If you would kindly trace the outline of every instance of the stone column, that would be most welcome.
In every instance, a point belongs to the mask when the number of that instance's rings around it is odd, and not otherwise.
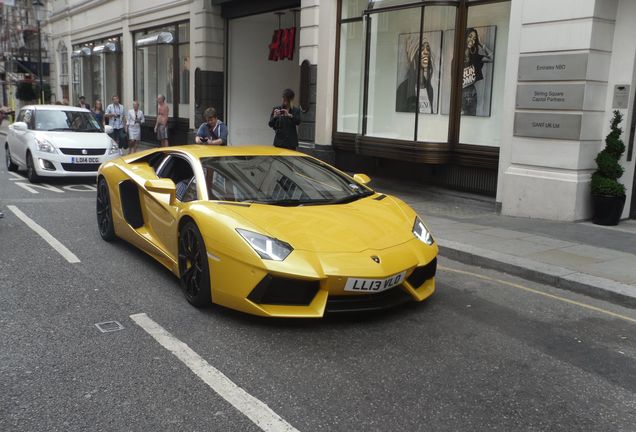
[[[507,125],[502,125],[505,139],[500,168],[498,201],[502,202],[502,214],[570,221],[585,219],[591,217],[590,177],[595,168],[594,158],[601,147],[606,116],[605,104],[617,6],[617,0],[522,0],[513,5],[511,16],[511,30],[518,26],[520,30],[519,40],[512,37],[507,66],[518,64],[515,78],[513,68],[509,66],[507,90],[516,92],[515,98],[509,92],[505,100],[506,110],[511,113],[503,122],[513,122],[512,132]]]

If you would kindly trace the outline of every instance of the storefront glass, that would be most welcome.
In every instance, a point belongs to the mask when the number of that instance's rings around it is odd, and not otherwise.
[[[360,108],[360,99],[362,87],[363,69],[362,63],[364,46],[363,29],[363,25],[362,21],[346,23],[341,25],[340,39],[339,70],[338,82],[339,82],[337,115],[337,130],[342,132],[357,133],[359,128]]]
[[[80,96],[85,96],[87,103],[93,107],[97,99],[102,101],[104,108],[110,103],[113,95],[121,96],[121,86],[122,78],[120,37],[116,36],[107,39],[95,41],[74,46],[73,56],[73,104],[77,104]]]
[[[460,138],[461,143],[500,147],[500,140],[505,70],[507,49],[510,7],[510,2],[492,4],[473,6],[468,9],[467,29],[465,34],[466,46],[463,56],[464,72],[464,80],[462,84]]]
[[[449,118],[449,112],[448,108],[451,95],[452,54],[453,50],[456,7],[448,6],[432,6],[425,8],[419,67],[419,92],[417,140],[424,142],[447,142],[448,138]],[[409,71],[413,71],[414,67],[410,66]]]
[[[163,94],[170,109],[170,117],[177,117],[188,118],[191,112],[189,102],[190,64],[189,23],[182,23],[147,30],[136,33],[134,37],[135,45],[135,97],[140,103],[141,108],[148,115],[153,116],[157,114],[156,97]]]
[[[380,0],[366,3],[353,0],[341,0],[336,120],[336,132],[412,142],[417,151],[417,143],[429,143],[452,144],[466,144],[499,146],[501,113],[508,33],[510,1],[495,1],[483,4],[464,0],[452,1]],[[459,35],[455,28],[459,19],[462,30]],[[464,28],[469,30],[464,41]],[[458,47],[466,43],[466,50]],[[461,64],[455,63],[455,59],[461,59]]]

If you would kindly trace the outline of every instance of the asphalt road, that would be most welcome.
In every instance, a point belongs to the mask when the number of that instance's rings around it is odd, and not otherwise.
[[[0,169],[0,205],[6,216],[0,222],[0,431],[261,431],[248,417],[217,394],[203,380],[129,317],[143,312],[240,387],[270,407],[279,416],[299,431],[636,431],[636,311],[493,272],[441,259],[436,294],[427,302],[382,313],[311,320],[268,320],[247,316],[217,307],[197,311],[186,302],[174,277],[146,255],[123,242],[104,243],[96,230],[94,185],[88,180],[50,182],[48,189],[29,187],[28,182]],[[56,238],[80,260],[70,264],[6,206],[13,205]],[[114,320],[124,325],[121,331],[101,333],[94,324]]]

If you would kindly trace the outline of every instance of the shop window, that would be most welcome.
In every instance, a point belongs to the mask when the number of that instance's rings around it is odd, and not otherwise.
[[[113,95],[121,96],[121,53],[119,36],[115,36],[107,39],[88,43],[75,47],[72,56],[72,79],[74,103],[77,103],[80,96],[85,96],[87,102],[93,107],[96,100],[101,100],[104,107],[108,105]]]
[[[419,66],[419,99],[416,109],[418,113],[417,140],[423,142],[447,142],[449,125],[449,110],[442,107],[448,106],[451,96],[452,53],[453,51],[456,8],[449,6],[433,6],[424,8],[424,18],[420,52],[420,61],[415,66],[411,60],[409,71],[411,75]],[[410,86],[408,90],[415,94],[414,86]],[[408,57],[408,46],[403,46],[406,52]]]
[[[473,2],[469,0],[426,1],[406,0],[376,0],[372,1],[340,0],[338,79],[336,91],[336,132],[407,141],[413,143],[404,147],[427,153],[431,147],[416,145],[420,143],[450,144],[446,149],[460,143],[478,145],[499,146],[510,5],[508,1]],[[359,145],[371,145],[378,141],[359,139]],[[456,30],[455,25],[461,25],[461,31]],[[402,151],[398,148],[390,157]],[[407,157],[403,151],[399,156]]]
[[[341,8],[341,19],[348,19],[357,17],[361,17],[368,4],[368,0],[343,0]]]
[[[359,129],[359,121],[361,113],[361,96],[363,73],[363,64],[364,38],[363,25],[362,21],[354,21],[356,22],[345,23],[341,25],[340,36],[340,45],[338,79],[337,131],[342,132],[357,133]]]
[[[414,140],[415,116],[409,106],[415,104],[411,95],[416,89],[416,81],[410,81],[403,75],[396,74],[396,65],[408,63],[408,50],[414,58],[418,50],[418,35],[420,31],[421,9],[403,9],[369,15],[370,36],[368,56],[368,70],[366,135],[385,138],[407,140]]]
[[[464,34],[464,50],[462,54],[463,68],[463,78],[461,94],[461,120],[459,141],[463,143],[500,147],[503,98],[510,6],[509,2],[491,4],[468,7],[467,25]]]
[[[186,118],[191,115],[189,94],[190,82],[190,62],[189,23],[176,24],[146,31],[135,34],[135,97],[139,102],[142,109],[147,115],[154,116],[158,113],[156,99],[158,95],[164,95],[170,110],[170,117],[182,117]]]

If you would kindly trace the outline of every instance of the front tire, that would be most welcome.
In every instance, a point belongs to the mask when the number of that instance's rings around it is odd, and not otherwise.
[[[110,242],[116,238],[112,214],[112,210],[110,205],[110,201],[108,185],[106,181],[103,177],[100,177],[98,181],[97,190],[96,211],[99,233],[103,240]]]
[[[198,308],[211,305],[211,293],[209,267],[207,257],[207,253],[203,239],[199,230],[194,222],[189,221],[184,224],[179,233],[179,248],[178,261],[180,280],[180,284],[189,303]]]
[[[37,183],[41,182],[41,178],[36,172],[34,163],[33,158],[30,152],[27,155],[26,161],[27,167],[27,174],[28,180],[32,183]]]
[[[5,157],[6,167],[8,171],[13,172],[17,172],[18,168],[17,164],[13,163],[8,145],[7,145],[5,149]]]

